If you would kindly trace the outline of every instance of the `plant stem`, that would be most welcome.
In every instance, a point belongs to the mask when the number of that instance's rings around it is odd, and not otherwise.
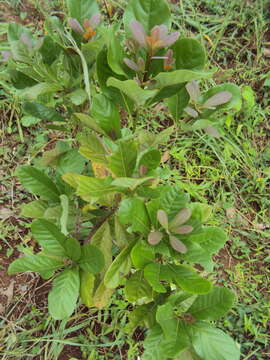
[[[135,116],[133,118],[133,123],[132,132],[135,133],[137,126],[137,125],[139,118],[139,109],[136,109],[135,114]]]
[[[118,209],[121,199],[121,197],[119,193],[116,199],[116,203],[112,209],[104,216],[100,218],[100,219],[94,226],[90,233],[88,238],[86,240],[85,238],[84,244],[90,243],[92,238],[97,231],[109,218],[113,216]]]

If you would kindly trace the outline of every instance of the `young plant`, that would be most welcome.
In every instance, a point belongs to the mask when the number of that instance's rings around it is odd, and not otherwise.
[[[194,124],[187,123],[191,129],[197,129],[199,120],[206,126],[206,131],[213,133],[211,116],[217,111],[226,111],[240,102],[239,90],[234,84],[226,84],[215,87],[201,94],[196,81],[209,78],[214,73],[204,70],[206,58],[204,49],[195,39],[181,38],[178,32],[171,32],[171,21],[169,8],[166,0],[130,0],[123,17],[124,32],[119,25],[109,27],[105,45],[96,58],[96,73],[100,88],[93,96],[90,114],[82,112],[73,113],[87,129],[80,138],[79,155],[76,151],[75,160],[60,170],[62,153],[58,147],[45,157],[54,168],[54,182],[42,171],[30,166],[19,168],[18,175],[21,182],[29,191],[41,198],[23,208],[39,205],[51,207],[60,206],[61,211],[55,213],[55,218],[49,221],[44,210],[32,224],[32,234],[43,250],[35,256],[30,248],[25,250],[27,256],[16,260],[10,265],[9,272],[35,271],[45,278],[50,278],[58,268],[63,270],[55,279],[49,297],[49,311],[55,319],[68,318],[75,309],[80,290],[80,301],[87,306],[100,309],[109,306],[113,292],[121,285],[124,289],[124,296],[134,309],[129,313],[126,331],[130,336],[139,325],[147,329],[142,360],[166,360],[171,359],[192,360],[240,360],[240,349],[231,338],[213,325],[212,321],[224,316],[233,304],[234,294],[224,287],[215,287],[208,278],[214,266],[212,258],[226,243],[226,235],[221,228],[206,225],[211,214],[211,208],[207,205],[190,201],[190,196],[180,190],[178,185],[162,180],[162,174],[160,145],[167,145],[174,127],[164,130],[157,135],[145,130],[137,130],[138,117],[142,109],[165,101],[177,122],[183,112],[196,119]],[[81,13],[68,22],[83,44],[96,36],[94,28],[95,17],[88,21],[90,15]],[[123,129],[121,115],[124,108],[132,122]],[[89,160],[89,166],[73,170],[81,156],[86,157],[82,164]],[[63,297],[59,295],[63,289],[67,292]]]

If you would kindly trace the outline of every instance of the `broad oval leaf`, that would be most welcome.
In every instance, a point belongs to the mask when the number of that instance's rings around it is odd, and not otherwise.
[[[113,173],[116,177],[131,177],[135,168],[136,164],[137,154],[137,146],[133,139],[125,139],[117,141],[118,148],[108,159],[109,164],[108,167]]]
[[[230,101],[231,97],[232,99],[232,95],[230,92],[226,91],[222,91],[218,93],[209,98],[203,105],[204,108],[215,108],[216,106],[225,104]]]
[[[130,277],[127,281],[124,289],[124,293],[126,298],[129,302],[144,301],[144,303],[147,303],[153,300],[153,291],[150,285],[145,280],[142,271],[138,271],[133,274]]]
[[[222,229],[215,227],[204,227],[202,232],[200,234],[190,235],[189,240],[189,241],[198,243],[204,250],[208,252],[208,254],[212,255],[222,248],[226,242],[227,238],[225,233]]]
[[[187,208],[181,209],[178,213],[169,224],[169,226],[170,230],[174,230],[173,229],[178,227],[183,224],[187,221],[188,221],[192,214],[192,213],[191,209]]]
[[[200,70],[204,68],[206,57],[205,51],[202,45],[196,39],[188,38],[179,38],[172,47],[176,61],[175,63],[176,69],[189,69]],[[191,81],[190,79],[186,81]]]
[[[64,263],[60,260],[56,258],[49,257],[43,254],[39,254],[35,255],[32,255],[19,258],[14,261],[9,265],[8,272],[10,274],[14,274],[20,272],[38,272],[39,274],[44,273],[49,273],[52,275],[54,271],[62,267],[63,267]]]
[[[188,312],[198,320],[216,320],[225,315],[229,311],[233,304],[235,297],[233,293],[230,290],[223,287],[214,287],[210,293],[202,295],[198,295],[196,299],[193,303],[191,307],[189,308]]]
[[[149,217],[144,201],[139,198],[133,197],[134,198],[129,198],[122,200],[117,214],[118,214],[121,223],[127,225],[131,225],[132,232],[139,232],[147,235],[150,231],[150,221]]]
[[[166,102],[170,111],[170,112],[174,119],[178,121],[180,118],[184,110],[187,106],[189,103],[190,97],[185,87],[183,85],[182,88],[175,95],[171,96],[166,99]]]
[[[24,165],[17,168],[16,173],[22,185],[32,194],[41,196],[42,198],[58,202],[59,200],[60,193],[57,187],[54,183],[46,174],[32,166]]]
[[[142,269],[148,264],[152,262],[155,258],[155,253],[152,247],[149,246],[145,241],[141,240],[142,241],[137,242],[135,246],[133,248],[131,252],[131,257],[133,265],[138,269]]]
[[[69,238],[66,239],[64,244],[65,250],[66,253],[69,258],[74,261],[78,261],[80,259],[81,255],[81,247],[79,242],[77,239],[69,237]]]
[[[97,231],[94,234],[91,239],[91,244],[97,247],[102,253],[104,257],[105,265],[103,271],[106,271],[112,262],[112,239],[109,222],[107,220],[103,225],[99,227]]]
[[[168,217],[165,211],[163,210],[158,210],[157,213],[157,218],[161,226],[166,230],[168,229]]]
[[[187,252],[187,248],[184,243],[175,237],[173,236],[169,236],[169,240],[171,245],[173,249],[180,253],[184,253],[183,254]]]
[[[177,228],[172,229],[171,231],[176,234],[183,235],[189,234],[193,231],[193,227],[190,225],[183,225]]]
[[[96,134],[93,133],[86,136],[82,137],[81,141],[81,145],[78,152],[86,158],[94,162],[103,164],[107,164],[106,154],[107,155],[108,155],[104,145],[103,144],[101,140]]]
[[[146,32],[149,32],[154,26],[163,24],[170,28],[171,22],[170,8],[169,7],[167,1],[163,0],[130,0],[126,8],[124,15],[124,20],[125,30],[129,37],[131,34],[129,26],[132,20],[136,20],[140,22]]]
[[[167,291],[165,286],[161,284],[161,281],[165,281],[170,282],[172,278],[171,275],[170,269],[166,266],[156,262],[154,263],[148,264],[144,269],[144,274],[145,278],[149,283],[152,287],[154,291],[161,293],[166,293],[166,290]]]
[[[177,285],[185,291],[186,291],[193,294],[205,294],[211,291],[212,288],[212,284],[206,279],[198,275],[196,271],[192,268],[184,265],[168,265],[169,270],[171,271],[171,275],[175,281]]]
[[[95,277],[93,274],[82,270],[81,272],[80,270],[80,297],[82,302],[85,306],[89,307],[93,306],[93,293],[95,282]]]
[[[124,276],[129,273],[129,272],[131,268],[131,264],[130,253],[135,243],[136,242],[132,242],[117,255],[112,264],[111,264],[104,277],[104,284],[106,288],[112,289],[116,288],[121,282]]]
[[[214,127],[210,125],[210,126],[205,127],[204,130],[207,134],[215,138],[220,138],[221,136],[217,129]]]
[[[148,236],[148,240],[149,244],[154,245],[155,245],[159,244],[163,237],[163,234],[161,232],[157,231],[154,231],[150,232]]]
[[[97,308],[98,309],[102,309],[106,307],[110,302],[114,289],[107,288],[104,283],[104,281],[102,281],[94,293],[93,300],[93,306]]]
[[[90,19],[91,17],[99,12],[99,8],[97,4],[96,0],[66,0],[68,10],[70,18],[74,18],[77,20],[82,24],[85,19]]]
[[[45,106],[45,105],[35,102],[25,102],[23,105],[23,110],[34,117],[39,119],[51,122],[56,121],[65,121],[65,120],[54,108]]]
[[[121,138],[120,123],[120,118],[119,111],[114,102],[109,99],[103,94],[97,94],[93,99],[92,107],[91,109],[91,113],[93,117],[97,123],[100,128],[109,136],[113,139]]]
[[[181,70],[175,70],[175,71],[164,73],[166,72],[163,72],[157,75],[154,79],[156,81],[155,84],[154,88],[157,89],[161,89],[167,86],[177,85],[195,80],[206,79],[212,77],[213,73],[213,72],[209,71],[205,71]]]
[[[101,271],[104,267],[104,256],[100,250],[95,246],[91,244],[87,244],[81,247],[81,255],[80,259],[78,263],[81,269],[90,273],[95,274]]]
[[[191,339],[192,345],[197,355],[203,360],[240,360],[240,347],[238,347],[231,337],[220,330],[205,322],[197,322],[194,324],[189,326],[189,335]]]
[[[45,212],[48,206],[47,202],[42,200],[35,200],[29,203],[21,205],[21,216],[39,219],[39,218],[43,218]]]
[[[58,228],[56,225],[44,219],[34,220],[31,226],[31,230],[33,235],[35,239],[38,243],[45,251],[45,252],[54,256],[63,256],[67,255],[65,248],[66,237]]]
[[[143,154],[140,159],[139,162],[138,166],[145,166],[147,169],[147,171],[154,169],[156,169],[160,163],[161,159],[161,155],[159,150],[155,149],[151,149],[149,150],[148,150],[144,153]]]
[[[177,213],[178,213],[180,209],[185,208],[190,198],[188,194],[184,193],[179,187],[179,186],[174,185],[176,186],[170,186],[167,191],[164,192],[161,197],[160,203],[161,207],[169,216],[170,217],[175,217]]]
[[[65,319],[71,316],[74,311],[76,307],[77,300],[79,295],[80,281],[79,272],[78,268],[73,268],[64,270],[61,274],[56,277],[53,282],[53,287],[48,296],[48,307],[50,315],[56,320],[60,320]]]
[[[224,83],[224,84],[214,87],[209,90],[200,97],[200,102],[202,106],[204,104],[215,95],[221,92],[229,92],[232,96],[229,101],[224,104],[218,105],[213,109],[205,109],[201,115],[202,118],[207,118],[216,111],[220,109],[228,110],[231,109],[238,111],[240,110],[242,101],[241,98],[241,92],[240,88],[236,85],[231,83]]]
[[[122,92],[132,100],[133,102],[137,104],[137,106],[141,106],[145,104],[147,100],[151,99],[152,98],[157,94],[157,90],[149,90],[143,89],[133,80],[128,80],[122,81],[112,77],[110,77],[107,82],[107,86],[111,86],[116,88]]]
[[[191,100],[195,102],[197,101],[200,95],[200,90],[198,82],[194,80],[186,84],[185,87],[189,95]]]

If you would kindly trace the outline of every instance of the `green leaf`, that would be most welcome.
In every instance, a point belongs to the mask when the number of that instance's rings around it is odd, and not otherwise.
[[[109,136],[113,139],[117,139],[121,137],[120,124],[120,116],[119,111],[115,103],[102,94],[98,94],[94,96],[92,105],[91,114],[97,123],[100,128]]]
[[[35,102],[25,102],[23,105],[23,110],[34,117],[39,119],[51,122],[56,121],[65,121],[65,120],[54,108],[45,106],[45,105]]]
[[[226,242],[227,238],[227,237],[223,230],[219,228],[215,227],[204,227],[202,232],[198,234],[192,235],[189,236],[189,241],[198,243],[204,250],[208,252],[208,254],[212,255],[222,248]]]
[[[127,246],[129,243],[131,239],[131,235],[127,232],[125,228],[120,222],[118,217],[116,215],[114,218],[114,223],[115,227],[114,232],[115,239],[114,239],[117,246],[118,247],[121,249]]]
[[[198,320],[216,320],[225,315],[229,311],[233,304],[235,296],[231,291],[223,287],[214,287],[210,293],[202,295],[198,295],[196,299],[192,305],[189,309],[188,312]]]
[[[116,103],[121,105],[130,113],[132,112],[134,105],[133,101],[128,98],[124,93],[113,87],[109,87],[107,84],[108,79],[111,77],[121,80],[125,80],[125,77],[116,74],[110,67],[108,63],[107,56],[107,51],[105,47],[99,54],[97,58],[96,67],[99,84],[103,93],[110,98]]]
[[[86,158],[94,162],[103,164],[107,164],[107,160],[106,157],[107,153],[105,148],[99,137],[95,134],[90,134],[86,136],[84,136],[81,140],[81,145],[78,152]]]
[[[109,304],[114,290],[106,287],[104,283],[104,281],[102,281],[99,285],[97,289],[94,294],[93,299],[93,306],[99,309],[103,309],[104,308]]]
[[[100,249],[103,254],[105,263],[104,270],[102,271],[106,271],[111,264],[112,262],[112,240],[110,228],[109,223],[106,221],[98,229],[94,234],[91,239],[91,244],[95,246],[99,249]]]
[[[90,19],[93,14],[99,13],[99,8],[97,4],[96,0],[66,0],[69,16],[76,19],[82,24],[85,19]]]
[[[25,165],[17,168],[16,173],[22,185],[32,194],[41,196],[43,198],[54,201],[59,201],[59,196],[60,194],[58,189],[51,179],[46,175],[46,174],[32,166]]]
[[[161,89],[165,87],[175,85],[180,85],[178,84],[189,82],[193,80],[206,79],[212,77],[213,73],[212,71],[202,71],[182,70],[175,70],[175,71],[164,73],[166,72],[163,72],[157,75],[154,79],[156,81],[155,86],[156,89]]]
[[[241,91],[242,89],[242,96],[245,101],[246,105],[248,109],[252,109],[255,106],[256,102],[255,97],[255,93],[251,87],[249,86],[242,86]]]
[[[21,124],[25,127],[30,127],[30,126],[38,124],[38,123],[42,120],[35,117],[26,115],[24,116],[20,119]]]
[[[109,168],[113,173],[116,177],[131,177],[135,168],[136,164],[137,154],[137,147],[135,142],[132,139],[118,140],[118,149],[108,158],[109,164]]]
[[[19,258],[14,261],[9,265],[8,272],[10,274],[14,274],[20,272],[34,272],[43,273],[47,272],[51,274],[52,275],[54,271],[60,268],[64,265],[63,262],[58,259],[49,257],[43,254],[36,254],[38,255],[33,255]]]
[[[76,183],[78,184],[77,193],[80,197],[86,201],[92,202],[92,203],[106,195],[122,191],[122,189],[113,185],[112,184],[112,179],[110,178],[105,178],[105,179],[90,177],[79,175],[76,179]]]
[[[188,104],[190,99],[189,95],[185,87],[183,86],[179,92],[173,96],[169,97],[166,101],[167,104],[171,114],[175,120],[179,120],[183,112],[185,107],[187,107]]]
[[[83,170],[85,165],[85,159],[81,155],[76,149],[72,149],[62,154],[59,159],[57,165],[57,172],[61,174],[62,175],[68,173],[76,173],[80,174]]]
[[[54,61],[58,58],[61,51],[61,47],[53,40],[51,36],[47,35],[46,34],[43,38],[43,42],[41,48],[40,46],[39,53],[41,54],[43,62],[48,65],[52,65]]]
[[[169,268],[165,265],[163,265],[159,263],[152,263],[145,266],[144,270],[144,274],[145,278],[156,292],[162,293],[166,293],[167,290],[166,290],[165,286],[160,283],[160,281],[166,281],[171,282],[172,277],[171,276],[171,272]]]
[[[65,194],[61,194],[63,195],[60,195],[60,199],[62,211],[60,219],[61,232],[65,235],[68,235],[68,229],[67,231],[69,212],[69,199]]]
[[[41,82],[31,87],[27,88],[20,93],[21,97],[26,100],[32,101],[36,100],[39,96],[44,95],[48,95],[56,92],[62,90],[62,86],[54,84],[44,83],[46,82]]]
[[[8,30],[7,34],[8,38],[8,42],[16,41],[20,40],[21,35],[25,32],[28,31],[24,27],[16,22],[11,22],[9,23],[8,24]]]
[[[140,22],[143,26],[146,32],[150,32],[150,31],[154,26],[163,24],[170,28],[171,24],[171,18],[170,9],[168,5],[167,1],[161,0],[130,0],[126,8],[123,21],[125,26],[125,30],[129,37],[131,35],[129,25],[132,20],[136,20]]]
[[[122,39],[119,33],[119,27],[120,29],[119,23],[115,23],[117,24],[112,25],[109,30],[108,49],[107,57],[108,63],[111,68],[116,74],[126,76],[126,75],[123,69],[123,58],[125,57],[122,45],[121,46]]]
[[[135,178],[119,177],[112,181],[112,185],[121,187],[128,188],[132,191],[133,191],[139,186],[143,184],[148,181],[153,179],[153,177]]]
[[[95,276],[91,273],[84,271],[80,271],[80,297],[82,302],[85,306],[89,307],[93,306],[93,293],[95,282]]]
[[[75,90],[69,94],[68,93],[68,97],[73,104],[77,106],[82,105],[87,99],[87,94],[85,90],[81,89],[77,89]]]
[[[177,185],[173,186],[170,186],[162,195],[160,201],[160,208],[164,210],[169,216],[171,218],[172,218],[183,208],[185,208],[189,200],[189,195],[185,193],[184,194]]]
[[[106,135],[106,132],[103,130],[102,129],[94,119],[88,115],[81,113],[77,113],[73,114],[80,120],[80,122],[88,128],[102,135]]]
[[[131,266],[130,253],[134,245],[134,241],[121,251],[119,255],[117,255],[107,271],[104,277],[104,283],[107,288],[112,289],[117,288],[120,284],[124,276],[128,274],[131,268]]]
[[[145,151],[142,155],[139,161],[139,166],[143,166],[146,167],[147,171],[155,169],[158,167],[161,161],[161,154],[159,150],[155,149],[151,150],[152,149]]]
[[[185,313],[187,312],[198,296],[199,295],[193,295],[183,291],[178,291],[180,292],[173,293],[169,296],[168,301],[168,302],[172,304],[174,308],[177,308],[177,312]]]
[[[45,21],[44,24],[44,29],[53,40],[56,43],[61,47],[66,48],[65,41],[66,43],[64,35],[65,31],[64,26],[61,21],[57,16],[47,16]]]
[[[129,198],[122,200],[118,212],[119,219],[122,224],[131,224],[131,230],[134,232],[140,232],[146,234],[150,233],[150,222],[148,214],[144,203],[141,199],[133,197],[134,198]]]
[[[202,105],[209,99],[215,95],[221,92],[225,91],[231,93],[232,97],[231,98],[227,103],[220,105],[216,106],[215,109],[205,109],[201,115],[202,118],[207,118],[216,111],[219,110],[227,110],[225,111],[232,109],[238,111],[241,109],[242,100],[241,99],[241,92],[240,88],[236,85],[231,83],[224,83],[224,84],[214,87],[209,90],[201,96],[200,100],[200,104],[202,104]]]
[[[110,77],[107,82],[107,85],[110,86],[114,87],[118,89],[126,95],[139,106],[141,106],[145,104],[147,100],[151,99],[152,98],[157,94],[158,90],[145,90],[140,87],[134,80],[128,80],[122,81],[112,77]]]
[[[80,244],[78,240],[74,238],[67,238],[64,245],[67,256],[72,260],[76,262],[77,261],[80,259],[81,255],[81,248]]]
[[[104,256],[100,250],[100,249],[95,246],[91,244],[87,244],[81,247],[81,256],[79,261],[79,265],[82,270],[95,274],[99,272],[101,272],[104,267],[105,263]]]
[[[141,240],[142,241],[137,242],[135,246],[133,248],[131,252],[131,257],[133,265],[138,269],[142,269],[148,264],[152,262],[155,258],[155,252],[152,246],[149,246],[145,241]]]
[[[21,205],[21,213],[20,215],[24,217],[37,218],[35,219],[43,218],[45,210],[47,209],[48,205],[46,201],[40,200],[35,200],[29,203]]]
[[[240,349],[233,340],[233,339],[222,331],[214,327],[207,323],[203,322],[198,322],[189,326],[189,334],[191,339],[192,345],[197,355],[203,360],[240,360]]]
[[[157,323],[155,326],[151,328],[148,332],[145,340],[143,344],[144,346],[144,352],[142,358],[142,360],[167,360],[168,358],[166,354],[165,355],[164,350],[161,345],[161,344],[164,339],[164,335],[162,329]]]
[[[33,236],[40,246],[49,254],[56,256],[66,256],[65,247],[65,242],[66,238],[64,234],[60,232],[57,226],[50,222],[44,219],[34,220],[31,226],[31,229]]]
[[[186,241],[185,243],[188,250],[186,254],[185,253],[183,257],[186,261],[191,262],[193,262],[201,265],[210,273],[213,269],[214,264],[212,260],[211,255],[208,251],[203,248],[197,243],[190,241]]]
[[[62,154],[66,152],[70,149],[68,145],[66,143],[62,142],[58,142],[54,148],[43,153],[42,160],[42,165],[49,166],[53,166],[57,165],[59,158]]]
[[[164,339],[160,344],[164,352],[168,357],[173,358],[181,351],[185,350],[190,346],[190,342],[186,331],[184,322],[179,318],[175,316],[173,307],[170,303],[166,303],[166,304],[158,306],[156,317],[157,321],[160,325],[163,331],[164,335]]]
[[[128,315],[128,319],[129,321],[125,327],[126,332],[131,336],[136,328],[140,325],[142,325],[147,328],[151,327],[156,323],[155,314],[156,307],[155,303],[151,302],[153,303],[144,304],[136,307],[131,310]]]
[[[200,70],[204,68],[206,57],[205,51],[202,45],[196,39],[188,38],[180,38],[174,43],[172,47],[176,61],[175,63],[176,69],[189,69]]]
[[[211,291],[212,287],[212,285],[208,280],[203,278],[197,274],[197,273],[193,268],[183,265],[168,265],[170,272],[171,270],[171,275],[174,279],[178,286],[185,291],[186,291],[193,294],[205,294]]]
[[[124,289],[124,293],[126,298],[129,302],[144,301],[145,303],[149,302],[153,300],[153,292],[151,286],[144,280],[143,273],[142,271],[138,271],[133,274],[130,277],[127,281]]]
[[[78,268],[68,269],[64,270],[61,274],[56,277],[53,282],[53,287],[48,296],[48,307],[50,315],[56,320],[60,320],[65,319],[70,317],[74,311],[76,307],[77,300],[79,295],[80,284],[80,280]]]

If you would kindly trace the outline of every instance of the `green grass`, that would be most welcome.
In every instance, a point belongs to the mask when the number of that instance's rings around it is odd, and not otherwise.
[[[269,359],[270,353],[267,346],[269,342],[269,308],[270,248],[269,243],[270,205],[269,188],[270,172],[269,168],[270,154],[269,138],[270,132],[268,121],[270,113],[270,100],[269,87],[264,86],[265,75],[269,69],[269,60],[264,54],[264,49],[267,45],[267,21],[266,0],[240,1],[184,0],[172,5],[175,26],[180,28],[181,34],[199,38],[204,44],[209,54],[209,62],[218,68],[215,82],[233,81],[240,85],[250,86],[253,90],[256,103],[246,102],[240,112],[218,120],[223,133],[221,139],[213,139],[201,132],[185,133],[180,129],[171,144],[169,160],[164,164],[163,179],[173,179],[189,192],[194,200],[208,202],[214,206],[215,216],[212,224],[221,225],[228,232],[229,242],[216,259],[215,278],[236,292],[238,299],[232,311],[218,325],[228,331],[242,346],[242,360],[255,360]],[[7,313],[0,317],[0,350],[1,360],[32,359],[57,360],[64,347],[81,349],[82,359],[122,359],[135,360],[139,352],[140,342],[126,337],[123,328],[127,313],[127,305],[121,298],[121,294],[117,294],[113,300],[114,305],[107,311],[91,314],[78,313],[70,323],[55,322],[47,316],[46,305],[38,306],[24,295],[15,294]],[[14,170],[19,163],[24,163],[35,157],[51,140],[52,132],[29,129],[20,130],[20,108],[10,89],[2,89],[0,94],[3,99],[0,106],[2,115],[1,124],[1,175],[4,188],[0,200],[1,206],[17,214],[16,221],[12,217],[2,220],[0,239],[6,258],[14,256],[11,238],[17,245],[23,241],[31,241],[23,235],[29,223],[19,217],[18,207],[27,197],[14,178]],[[116,8],[121,9],[126,1],[110,1]],[[148,114],[143,114],[143,125],[150,120]],[[154,129],[160,130],[160,124],[152,119]],[[14,311],[19,304],[23,304],[21,312]],[[54,2],[54,6],[61,6],[61,0]],[[33,281],[31,290],[36,289]],[[161,120],[166,121],[166,115]],[[3,41],[0,46],[5,46]]]

